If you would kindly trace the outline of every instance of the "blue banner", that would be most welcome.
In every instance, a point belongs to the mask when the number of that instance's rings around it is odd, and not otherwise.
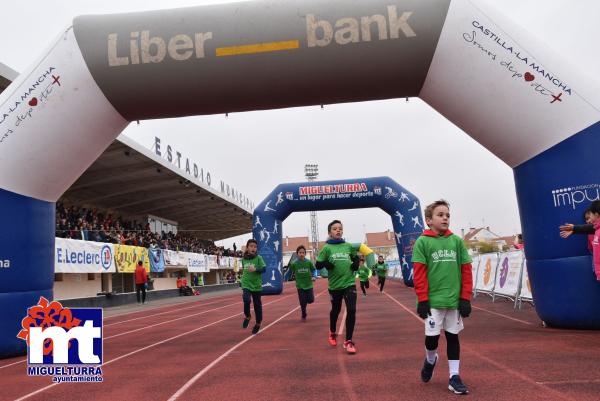
[[[163,272],[165,267],[164,255],[164,251],[159,248],[152,249],[153,248],[148,248],[151,272]]]

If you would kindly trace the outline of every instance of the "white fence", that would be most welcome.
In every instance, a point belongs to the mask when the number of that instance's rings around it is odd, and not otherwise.
[[[472,266],[473,286],[473,292],[475,297],[480,293],[488,294],[495,300],[496,296],[510,299],[515,301],[515,306],[520,306],[523,301],[533,302],[531,288],[528,276],[526,262],[523,251],[513,251],[502,253],[491,253],[473,256]],[[387,277],[401,279],[402,275],[398,261],[387,262],[390,266]]]
[[[472,265],[473,267],[474,296],[483,293],[490,295],[494,301],[496,297],[503,297],[515,301],[515,307],[525,301],[532,302],[532,294],[527,272],[526,262],[523,251],[512,251],[504,253],[491,253],[474,256]]]

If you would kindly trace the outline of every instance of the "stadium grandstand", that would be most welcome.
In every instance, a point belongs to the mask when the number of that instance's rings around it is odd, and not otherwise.
[[[216,257],[215,269],[201,273],[190,273],[183,259],[178,264],[166,265],[163,271],[150,273],[152,288],[158,291],[176,289],[178,278],[184,277],[190,285],[218,285],[236,282],[236,267],[220,264],[218,258],[241,257],[241,249],[226,249],[215,246],[215,241],[251,232],[253,203],[223,183],[217,185],[196,171],[188,172],[125,135],[121,135],[101,154],[63,195],[56,204],[56,237],[70,241],[84,241],[192,253]],[[94,297],[98,294],[113,294],[134,292],[135,288],[133,273],[120,272],[118,267],[115,272],[99,273],[79,273],[55,272],[54,296],[57,300]],[[19,74],[0,62],[0,93],[4,90]]]

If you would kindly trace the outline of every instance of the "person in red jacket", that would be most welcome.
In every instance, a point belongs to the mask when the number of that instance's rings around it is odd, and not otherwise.
[[[425,221],[429,227],[415,242],[412,259],[414,272],[414,286],[418,302],[417,313],[424,323],[426,356],[421,372],[421,378],[424,383],[430,381],[438,359],[437,351],[440,334],[443,329],[446,339],[450,381],[447,388],[456,394],[468,394],[468,389],[459,376],[460,348],[458,333],[463,329],[463,319],[469,316],[471,312],[472,273],[471,260],[463,240],[451,232],[449,228],[450,215],[448,202],[439,200],[425,207]]]
[[[146,285],[148,277],[147,278],[147,273],[142,261],[140,260],[136,266],[135,275],[136,295],[138,304],[144,304],[146,301]],[[140,291],[141,293],[141,299],[140,296]]]

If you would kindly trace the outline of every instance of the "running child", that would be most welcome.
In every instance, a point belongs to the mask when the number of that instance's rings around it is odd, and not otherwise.
[[[375,267],[378,277],[378,282],[380,289],[380,293],[383,293],[383,289],[384,287],[387,274],[389,268],[387,264],[385,263],[384,259],[385,258],[381,255],[378,256],[378,261]]]
[[[332,307],[330,313],[330,329],[328,341],[331,346],[337,346],[337,335],[336,330],[338,317],[341,310],[342,300],[345,302],[347,314],[345,324],[346,334],[343,346],[350,355],[356,353],[355,345],[352,339],[355,323],[357,294],[355,280],[355,273],[360,265],[356,250],[352,244],[348,243],[342,238],[343,232],[342,222],[335,220],[328,224],[328,232],[329,238],[319,253],[316,264],[317,269],[327,268],[328,272],[328,287]]]
[[[365,264],[365,259],[363,255],[359,255],[359,266],[358,273],[360,285],[364,298],[367,296],[366,289],[370,288],[369,287],[369,278],[371,271]]]
[[[293,262],[289,265],[289,267],[295,275],[296,285],[298,293],[298,296],[301,308],[301,318],[304,323],[306,321],[307,313],[306,309],[308,304],[312,304],[314,301],[314,295],[313,288],[314,274],[316,270],[311,261],[305,258],[306,254],[306,248],[301,244],[296,251],[298,259]]]
[[[437,351],[440,334],[443,329],[446,337],[450,379],[448,389],[456,394],[468,394],[468,389],[459,376],[460,348],[458,333],[464,328],[462,320],[471,314],[472,270],[470,257],[462,239],[451,232],[448,227],[450,219],[449,204],[443,200],[439,200],[425,207],[425,220],[429,228],[417,240],[414,246],[412,259],[414,272],[414,284],[418,302],[417,313],[424,320],[426,357],[421,372],[422,382],[430,382],[438,359]]]
[[[243,273],[241,281],[241,285],[243,292],[244,314],[245,317],[243,321],[242,328],[247,328],[251,319],[250,306],[252,301],[255,314],[255,324],[252,330],[252,334],[258,334],[262,320],[262,304],[261,300],[262,286],[262,274],[265,270],[266,265],[262,257],[257,254],[257,241],[253,239],[248,239],[246,246],[246,250],[243,256],[242,263],[242,267]]]

